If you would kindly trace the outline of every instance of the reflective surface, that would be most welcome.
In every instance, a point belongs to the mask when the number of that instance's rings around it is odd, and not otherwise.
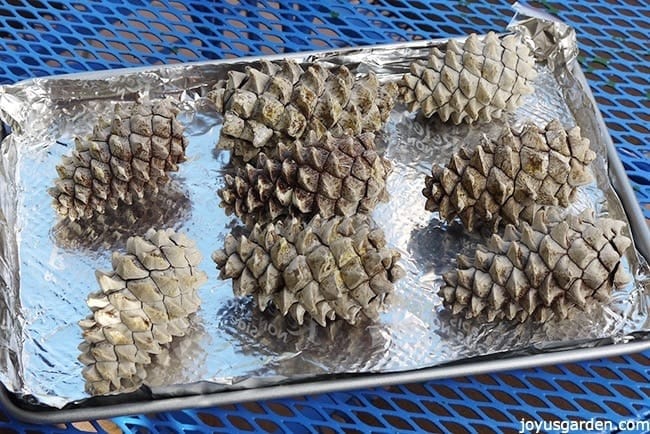
[[[494,138],[503,126],[501,122],[473,127],[444,125],[434,120],[425,120],[397,106],[379,140],[394,169],[387,182],[392,201],[377,208],[373,217],[385,231],[388,244],[400,250],[407,276],[398,283],[387,310],[376,324],[356,328],[337,322],[324,330],[313,323],[298,327],[256,310],[251,300],[233,298],[230,281],[220,281],[209,254],[223,243],[224,237],[238,222],[224,214],[216,194],[229,155],[212,149],[219,135],[220,118],[201,95],[231,67],[241,68],[244,64],[213,63],[52,79],[40,79],[0,89],[0,111],[14,132],[2,144],[0,206],[7,225],[2,227],[2,298],[7,306],[2,315],[2,342],[15,357],[2,360],[2,380],[12,390],[33,395],[42,402],[56,407],[85,397],[80,363],[76,361],[81,335],[76,322],[87,315],[86,296],[97,289],[93,271],[110,268],[110,252],[123,249],[126,237],[143,233],[150,227],[172,227],[194,238],[204,256],[202,267],[210,279],[201,291],[203,306],[193,319],[195,332],[187,336],[171,356],[184,355],[176,366],[152,382],[154,393],[179,393],[190,388],[183,385],[205,380],[223,386],[254,387],[307,376],[345,372],[384,372],[414,369],[472,357],[522,349],[532,351],[558,346],[573,347],[611,336],[617,342],[643,328],[647,317],[646,297],[647,269],[630,250],[626,263],[637,280],[614,295],[611,303],[562,322],[550,322],[543,325],[506,323],[486,324],[454,318],[443,310],[437,294],[441,274],[454,266],[457,253],[471,254],[481,236],[465,234],[459,223],[444,224],[424,209],[423,183],[432,163],[446,164],[452,152],[462,144],[475,145],[484,134]],[[190,138],[188,158],[167,188],[147,206],[128,210],[139,217],[135,224],[126,224],[122,213],[84,228],[58,221],[47,193],[56,175],[55,166],[72,148],[73,136],[87,134],[99,115],[108,115],[116,101],[134,99],[138,91],[154,97],[169,93],[180,98],[184,110],[180,118]],[[570,75],[573,59],[560,53],[572,53],[570,35],[559,39],[562,50],[543,49],[552,62],[539,58],[536,91],[510,119],[515,128],[528,119],[542,125],[557,116],[567,128],[579,122],[598,156],[593,166],[597,181],[581,188],[573,212],[591,206],[600,214],[624,219],[622,208],[608,182],[604,143],[599,139],[606,131],[583,101],[581,84]],[[410,59],[426,55],[425,43],[401,47],[379,48],[302,57],[297,60],[344,63],[357,72],[376,71],[384,81],[398,78],[407,68]]]

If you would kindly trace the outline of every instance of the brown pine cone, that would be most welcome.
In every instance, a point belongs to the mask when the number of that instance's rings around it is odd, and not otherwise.
[[[151,356],[159,353],[175,337],[184,336],[190,325],[187,317],[199,310],[200,300],[196,291],[208,278],[198,267],[201,256],[194,243],[185,236],[170,230],[151,230],[143,237],[132,237],[127,240],[127,253],[123,255],[115,252],[112,258],[113,272],[95,272],[101,291],[91,294],[87,302],[93,314],[78,323],[82,329],[84,341],[79,347],[81,354],[78,359],[85,365],[82,374],[86,382],[86,391],[93,395],[136,390],[146,378],[146,366],[151,364]]]
[[[449,41],[444,52],[434,48],[426,61],[416,60],[410,66],[410,72],[404,75],[400,84],[400,93],[410,111],[420,110],[427,119],[436,113],[445,122],[450,119],[455,125],[463,122],[472,123],[476,121],[488,122],[495,118],[500,118],[504,112],[512,112],[522,104],[523,96],[533,92],[532,82],[536,76],[534,55],[518,35],[497,36],[494,32],[490,32],[482,41],[476,34],[471,34],[465,41],[462,46],[453,40]]]
[[[53,205],[59,214],[72,220],[90,218],[95,214],[103,214],[107,208],[116,209],[120,203],[131,204],[135,198],[142,198],[147,188],[157,191],[158,186],[168,181],[167,172],[179,170],[177,164],[185,161],[185,151],[188,142],[183,133],[184,128],[175,119],[179,110],[170,98],[151,102],[146,101],[127,105],[116,105],[112,121],[100,118],[90,137],[75,139],[76,144],[71,156],[64,156],[57,170],[59,177],[49,192],[54,198]]]
[[[283,316],[289,315],[301,325],[306,312],[323,327],[327,319],[334,320],[337,316],[352,324],[356,324],[362,315],[371,319],[375,318],[387,294],[393,292],[393,283],[403,275],[403,270],[396,263],[400,256],[397,251],[386,247],[383,232],[374,226],[369,216],[360,214],[349,217],[336,216],[325,220],[317,215],[306,225],[295,218],[264,225],[256,225],[249,236],[236,237],[230,234],[226,237],[224,249],[216,251],[212,256],[223,279],[232,278],[234,294],[238,296],[255,295],[259,310],[265,311],[270,302],[274,304]]]
[[[208,96],[225,117],[218,144],[219,148],[232,150],[234,155],[249,161],[254,160],[260,151],[273,156],[273,149],[279,141],[287,142],[304,137],[310,130],[320,137],[327,132],[339,136],[349,129],[355,134],[378,131],[386,121],[394,105],[398,86],[392,82],[381,86],[373,72],[356,79],[345,66],[327,68],[318,63],[309,64],[304,70],[295,61],[285,60],[274,63],[262,60],[260,69],[247,67],[245,72],[230,71],[228,79],[218,82]]]
[[[595,153],[589,149],[589,140],[581,136],[579,127],[566,131],[556,119],[549,123],[543,131],[532,124],[525,125],[521,133],[513,133],[509,128],[495,141],[485,140],[473,150],[462,149],[453,155],[447,167],[433,166],[432,175],[426,177],[423,193],[426,198],[426,210],[439,212],[441,219],[451,221],[458,215],[469,232],[485,225],[495,230],[500,221],[517,225],[522,218],[530,223],[536,205],[556,205],[567,207],[573,200],[578,186],[589,183],[593,178],[588,166],[595,157]]]
[[[512,224],[506,227],[503,237],[496,234],[491,237],[486,246],[478,246],[474,258],[458,256],[458,269],[443,275],[445,283],[439,292],[445,306],[457,315],[463,315],[467,318],[486,317],[488,321],[502,319],[523,321],[530,317],[535,321],[543,322],[555,315],[559,319],[565,319],[572,308],[585,309],[596,303],[607,301],[613,288],[620,288],[631,280],[620,261],[625,252],[631,244],[631,240],[623,234],[625,222],[607,218],[594,218],[593,211],[589,210],[578,216],[571,215],[562,220],[555,210],[544,209],[535,213],[532,226],[523,221],[518,230]]]
[[[259,154],[256,165],[247,164],[245,168],[239,168],[234,176],[225,175],[226,186],[219,191],[222,203],[229,211],[244,219],[259,222],[273,221],[279,216],[292,213],[307,216],[318,214],[325,218],[337,215],[348,216],[357,213],[370,213],[378,203],[387,201],[386,179],[391,169],[390,162],[376,153],[373,133],[365,133],[356,137],[344,136],[334,139],[328,132],[321,140],[311,133],[306,142],[297,141],[290,146],[278,145],[278,158],[269,158],[263,153]]]

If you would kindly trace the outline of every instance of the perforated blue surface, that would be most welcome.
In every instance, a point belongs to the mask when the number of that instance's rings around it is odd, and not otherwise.
[[[232,0],[210,3],[200,1],[120,0],[97,1],[3,0],[0,4],[0,84],[38,76],[83,71],[372,44],[465,35],[503,29],[512,14],[508,1],[475,1],[433,2],[398,0],[323,1],[313,2]],[[650,352],[631,356],[561,366],[430,382],[420,384],[246,404],[135,417],[122,417],[109,422],[44,427],[21,424],[0,412],[1,432],[70,432],[123,430],[137,432],[397,432],[419,431],[438,432],[519,432],[521,420],[596,418],[613,421],[650,420]],[[649,92],[650,53],[646,45],[650,22],[650,4],[645,1],[618,1],[530,2],[534,6],[548,11],[576,28],[581,50],[580,60],[646,217],[650,219],[650,167]]]

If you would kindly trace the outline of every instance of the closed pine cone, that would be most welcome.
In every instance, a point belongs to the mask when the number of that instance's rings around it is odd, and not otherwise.
[[[127,253],[123,255],[115,252],[112,258],[113,272],[96,271],[101,291],[90,294],[87,302],[93,313],[78,323],[83,331],[84,342],[79,346],[81,353],[79,360],[85,365],[82,374],[86,382],[86,392],[95,395],[136,390],[146,378],[146,366],[152,363],[150,356],[161,353],[163,347],[171,342],[174,337],[184,336],[190,326],[188,317],[199,309],[200,302],[197,293],[198,288],[208,279],[197,267],[201,260],[201,256],[194,243],[185,236],[169,229],[156,231],[152,229],[143,237],[132,237],[127,240]]]
[[[543,131],[532,124],[525,125],[521,133],[513,133],[509,128],[495,141],[485,139],[473,150],[462,149],[453,155],[447,167],[433,166],[431,176],[426,177],[423,193],[426,198],[426,210],[438,211],[442,219],[450,221],[458,215],[469,232],[485,224],[495,230],[500,221],[517,225],[522,218],[530,223],[535,205],[556,205],[567,207],[573,200],[578,186],[588,183],[593,179],[588,166],[595,157],[595,153],[589,149],[589,140],[580,136],[579,126],[567,131],[555,120],[549,123]]]
[[[245,72],[229,71],[228,79],[218,82],[208,96],[225,117],[217,147],[230,150],[245,161],[253,160],[261,150],[269,154],[279,141],[289,142],[302,137],[311,130],[321,137],[328,131],[337,136],[350,129],[355,134],[378,131],[386,121],[394,105],[397,94],[397,84],[380,85],[375,74],[371,73],[356,79],[345,66],[327,68],[318,63],[311,64],[304,69],[291,59],[274,63],[262,60],[260,68],[247,67]]]
[[[279,216],[292,212],[309,216],[319,213],[324,219],[336,215],[348,216],[358,212],[370,213],[378,203],[387,201],[386,178],[391,169],[390,163],[376,152],[373,133],[365,133],[355,137],[345,136],[336,139],[328,133],[319,140],[314,133],[304,142],[298,140],[289,147],[279,143],[277,153],[280,158],[268,158],[264,153],[260,153],[255,166],[247,164],[245,168],[239,168],[234,176],[225,175],[226,186],[218,192],[224,205],[238,216],[255,222],[274,220]]]
[[[233,291],[237,296],[255,295],[259,310],[264,311],[271,302],[283,316],[289,316],[302,325],[306,313],[322,326],[326,325],[328,319],[332,320],[339,317],[351,324],[357,324],[362,317],[375,318],[387,295],[394,290],[393,284],[404,272],[396,263],[400,256],[398,252],[386,247],[383,230],[373,227],[372,220],[366,215],[359,214],[351,217],[336,216],[326,220],[317,215],[306,225],[295,218],[264,225],[256,225],[249,236],[236,237],[230,234],[226,237],[224,249],[214,252],[213,257],[222,279],[233,278]]]
[[[594,218],[593,211],[589,209],[578,216],[571,215],[562,220],[555,210],[542,209],[536,212],[532,226],[524,221],[518,230],[512,225],[507,225],[503,238],[495,233],[485,246],[478,246],[474,258],[458,256],[458,269],[443,275],[445,283],[440,292],[444,305],[455,314],[471,318],[483,316],[489,321],[501,319],[524,321],[531,316],[534,321],[543,322],[554,315],[559,319],[565,319],[573,308],[584,309],[596,303],[607,301],[613,288],[620,288],[629,282],[630,278],[621,264],[621,259],[631,242],[622,232],[626,225],[622,221],[606,218]]]
[[[512,112],[522,104],[523,96],[533,92],[532,82],[536,76],[533,54],[518,35],[498,36],[491,31],[482,41],[476,34],[471,34],[462,46],[453,40],[449,41],[444,52],[434,48],[426,61],[417,60],[410,64],[410,72],[404,75],[401,83],[400,93],[409,110],[414,111],[420,110],[423,115],[428,118],[437,113],[444,122],[450,119],[455,125],[463,122],[472,123],[477,121],[488,122],[495,118],[500,118],[504,112]]]
[[[157,191],[158,186],[168,180],[167,172],[179,170],[177,164],[183,162],[188,141],[183,134],[183,127],[175,119],[179,110],[170,98],[149,102],[145,101],[127,105],[116,105],[113,119],[109,121],[100,118],[90,137],[75,139],[76,146],[71,156],[64,156],[57,170],[59,177],[49,192],[54,198],[53,205],[59,214],[72,220],[91,218],[95,213],[102,214],[107,208],[116,209],[120,203],[131,204],[135,198],[143,198],[145,189]]]

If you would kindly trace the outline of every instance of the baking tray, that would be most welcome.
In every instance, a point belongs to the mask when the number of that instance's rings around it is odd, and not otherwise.
[[[121,415],[203,407],[254,400],[281,398],[289,396],[400,384],[465,375],[571,362],[597,357],[605,357],[641,351],[650,348],[645,333],[633,333],[626,338],[626,342],[613,343],[607,339],[587,342],[585,347],[568,349],[547,347],[539,354],[532,354],[530,350],[468,359],[434,367],[394,373],[335,374],[302,381],[296,380],[277,385],[240,390],[228,390],[216,393],[202,393],[210,388],[200,382],[185,389],[192,393],[182,397],[169,395],[155,399],[144,391],[114,396],[93,398],[58,409],[51,408],[16,396],[3,386],[0,392],[0,400],[11,413],[18,418],[39,423],[51,423],[112,417]],[[573,62],[572,75],[590,110],[573,111],[577,124],[584,128],[594,128],[599,131],[606,131],[599,138],[606,147],[610,181],[623,204],[638,251],[646,258],[650,257],[650,237],[647,226],[628,180],[585,79],[576,62]],[[294,55],[265,57],[263,59],[296,58],[325,58],[334,53],[339,56],[354,55],[369,49],[380,55],[407,48],[418,48],[442,42],[437,40],[408,44],[398,44],[322,52],[298,53]],[[59,77],[68,80],[84,80],[116,75],[133,73],[136,69],[126,70],[69,75]],[[528,24],[533,27],[547,23],[546,19],[534,18]],[[197,63],[193,65],[220,65],[233,63],[231,61]],[[262,58],[237,59],[239,64],[258,61]],[[161,67],[137,69],[142,72],[159,71]],[[161,68],[175,68],[175,65]]]

